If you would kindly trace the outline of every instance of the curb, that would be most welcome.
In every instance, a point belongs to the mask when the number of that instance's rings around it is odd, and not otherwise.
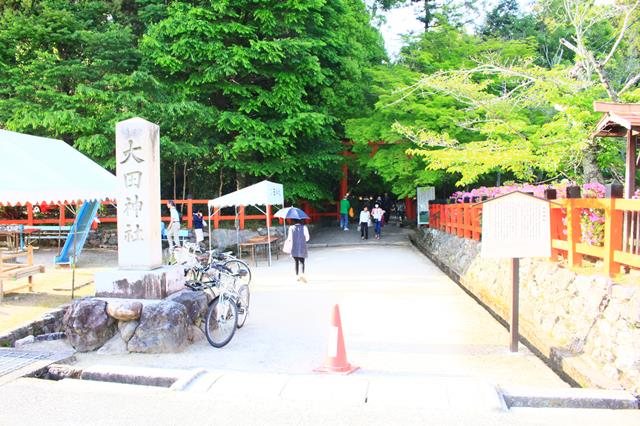
[[[525,387],[502,386],[499,391],[508,407],[553,408],[604,409],[639,409],[638,401],[630,392],[619,390],[589,389],[577,388],[555,389],[549,390]]]

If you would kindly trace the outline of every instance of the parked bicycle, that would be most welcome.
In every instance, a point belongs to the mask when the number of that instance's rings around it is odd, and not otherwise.
[[[191,279],[197,279],[200,277],[192,274],[195,272],[192,269],[198,266],[207,269],[212,265],[221,265],[226,267],[236,275],[238,285],[249,285],[252,278],[251,270],[246,262],[233,256],[231,252],[219,252],[216,250],[202,251],[198,244],[186,242],[183,247],[175,248],[173,255],[175,262],[185,267],[185,276]],[[193,276],[189,277],[190,272]]]
[[[250,294],[248,286],[243,284],[239,286],[236,285],[237,276],[230,270],[222,265],[213,265],[205,269],[197,266],[195,272],[200,278],[196,280],[188,280],[185,285],[195,291],[203,291],[209,294],[210,301],[204,324],[204,332],[210,344],[219,349],[229,343],[233,337],[237,328],[241,328],[245,323],[249,312]]]

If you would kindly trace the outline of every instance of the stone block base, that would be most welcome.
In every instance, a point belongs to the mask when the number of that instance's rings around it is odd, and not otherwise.
[[[136,299],[161,299],[165,298],[171,294],[183,289],[185,280],[183,270],[181,266],[165,266],[152,270],[123,270],[119,269],[99,272],[94,275],[96,294],[94,294],[98,297],[131,298]]]

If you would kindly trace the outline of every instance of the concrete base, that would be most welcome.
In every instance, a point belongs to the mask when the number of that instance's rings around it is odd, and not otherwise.
[[[630,392],[619,390],[589,389],[577,388],[555,389],[545,389],[511,386],[503,386],[500,390],[505,401],[508,407],[563,408],[619,409],[638,409],[638,401]]]
[[[95,296],[100,297],[131,298],[136,299],[163,299],[171,294],[183,289],[185,280],[182,266],[164,266],[153,270],[121,270],[121,269],[97,272],[94,277],[96,292]]]

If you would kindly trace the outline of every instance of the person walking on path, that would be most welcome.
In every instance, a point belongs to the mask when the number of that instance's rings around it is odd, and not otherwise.
[[[384,215],[384,223],[385,225],[389,223],[390,215],[393,203],[393,200],[392,200],[387,192],[385,192],[382,199],[382,207],[385,212]]]
[[[199,210],[193,214],[193,223],[194,231],[196,242],[199,245],[204,239],[203,226],[204,228],[203,219],[203,214],[201,210]]]
[[[381,208],[379,203],[376,202],[371,212],[375,226],[375,239],[380,239],[381,235],[381,229],[384,218],[385,211]]]
[[[346,194],[340,202],[340,227],[345,231],[349,231],[348,224],[349,214],[349,210],[351,207],[348,197],[349,194]]]
[[[305,272],[305,260],[308,256],[307,242],[309,239],[309,232],[307,227],[302,220],[298,220],[296,224],[290,227],[287,239],[290,239],[291,249],[291,255],[295,262],[296,280],[305,283],[307,282]]]
[[[403,223],[405,219],[406,213],[405,201],[400,200],[396,202],[396,208],[398,220],[398,226],[402,226]]]
[[[179,240],[180,220],[180,216],[176,208],[174,200],[169,200],[167,204],[170,212],[170,223],[166,230],[167,240],[169,244],[169,249],[172,250],[176,247],[180,246]]]
[[[359,223],[360,227],[361,235],[361,239],[366,240],[368,240],[368,228],[371,216],[367,206],[365,205],[360,213]]]

